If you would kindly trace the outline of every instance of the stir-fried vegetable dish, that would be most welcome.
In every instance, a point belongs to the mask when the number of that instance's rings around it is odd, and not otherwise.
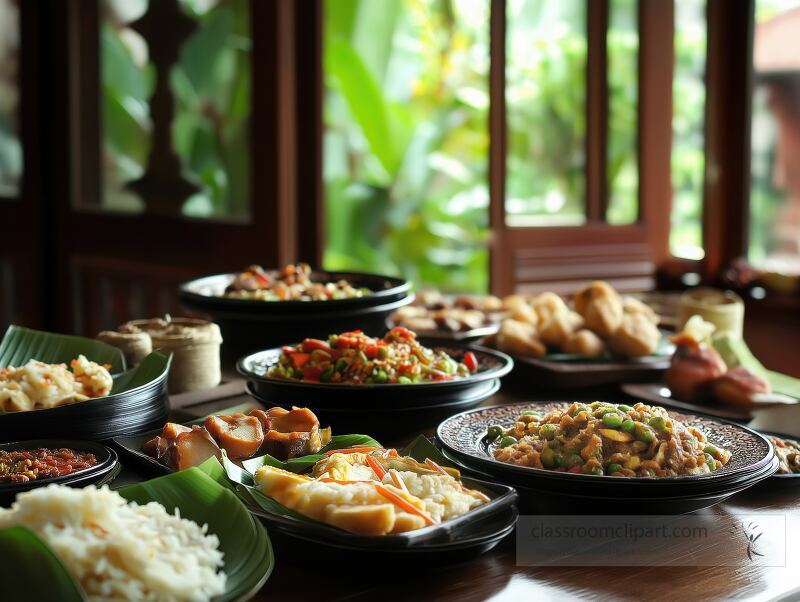
[[[346,280],[339,280],[335,282],[312,282],[312,271],[308,263],[288,264],[278,273],[265,271],[261,266],[252,265],[241,272],[237,273],[225,292],[226,297],[267,301],[322,301],[364,297],[373,293],[369,288],[356,287]]]
[[[369,337],[358,330],[329,336],[327,341],[316,339],[307,339],[298,345],[284,347],[277,363],[268,370],[268,377],[314,382],[358,384],[406,384],[452,380],[461,377],[465,377],[478,370],[478,362],[474,353],[468,351],[459,362],[444,351],[426,348],[417,341],[415,333],[403,327],[395,327],[382,338]]]

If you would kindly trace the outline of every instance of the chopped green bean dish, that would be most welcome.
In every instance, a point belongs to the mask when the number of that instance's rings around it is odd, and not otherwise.
[[[695,428],[672,419],[664,408],[637,403],[634,407],[597,401],[589,404],[575,403],[565,409],[542,413],[524,411],[509,430],[496,425],[488,427],[487,436],[495,447],[493,453],[496,460],[517,465],[564,472],[625,477],[657,477],[702,474],[716,471],[729,461],[731,453],[708,442],[704,434]]]

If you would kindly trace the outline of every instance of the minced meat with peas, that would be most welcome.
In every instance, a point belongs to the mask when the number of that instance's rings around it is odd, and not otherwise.
[[[499,445],[492,451],[495,459],[505,463],[564,472],[631,477],[660,477],[709,473],[719,469],[729,461],[731,453],[710,443],[701,431],[671,418],[665,408],[638,403],[633,406],[595,401],[589,404],[574,403],[567,408],[544,413],[531,410],[522,413],[512,428],[489,427],[488,437]]]

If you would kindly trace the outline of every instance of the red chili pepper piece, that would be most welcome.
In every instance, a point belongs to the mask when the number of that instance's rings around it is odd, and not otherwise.
[[[478,362],[476,357],[473,352],[468,352],[464,355],[463,362],[470,372],[475,372],[478,368]]]

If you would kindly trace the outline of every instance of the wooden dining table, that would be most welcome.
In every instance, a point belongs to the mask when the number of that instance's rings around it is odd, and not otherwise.
[[[334,559],[335,551],[319,549],[310,544],[306,550],[286,549],[273,538],[276,562],[273,574],[252,600],[260,601],[293,600],[454,600],[569,600],[573,599],[644,600],[800,600],[800,483],[777,486],[763,482],[712,507],[698,512],[721,520],[735,513],[778,513],[786,516],[786,543],[785,566],[648,566],[644,567],[610,566],[596,567],[570,566],[567,558],[562,566],[530,567],[518,565],[514,533],[490,551],[454,565],[437,563],[429,558],[425,563],[396,566],[390,561],[383,564],[379,555],[366,564],[362,560],[350,563],[343,552]],[[173,397],[173,419],[180,421],[202,416],[248,402],[258,403],[244,393],[244,381],[233,379],[218,388]],[[586,400],[601,399],[623,402],[631,401],[614,386],[587,391],[546,391],[538,388],[535,395],[530,394],[531,386],[518,382],[504,385],[500,392],[483,402],[484,406],[535,400]],[[387,443],[399,447],[421,433],[432,435],[436,425],[422,423],[419,428]],[[115,483],[123,484],[151,477],[124,463],[125,470]]]

